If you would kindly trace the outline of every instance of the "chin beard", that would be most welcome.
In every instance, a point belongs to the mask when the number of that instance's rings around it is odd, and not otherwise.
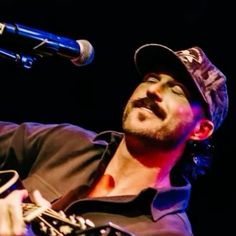
[[[135,130],[130,128],[124,127],[123,128],[125,135],[136,139],[143,143],[148,147],[146,148],[151,147],[160,148],[164,150],[166,150],[171,149],[175,147],[180,143],[181,139],[174,134],[167,131],[162,130],[162,131],[154,133],[149,130]]]
[[[189,133],[193,127],[193,124],[190,122],[181,123],[177,123],[174,125],[170,124],[166,126],[156,127],[146,127],[141,125],[139,126],[135,126],[131,120],[131,117],[129,117],[129,113],[125,112],[123,116],[122,123],[123,130],[126,135],[135,139],[140,142],[142,142],[149,147],[162,148],[160,149],[166,150],[174,148],[181,143],[185,141]]]

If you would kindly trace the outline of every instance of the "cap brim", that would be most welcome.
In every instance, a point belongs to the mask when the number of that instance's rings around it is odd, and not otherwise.
[[[142,76],[148,73],[153,72],[163,72],[167,71],[176,76],[176,79],[182,82],[186,87],[192,91],[194,85],[194,92],[198,92],[199,95],[199,90],[194,80],[191,75],[188,71],[186,67],[180,59],[175,53],[174,51],[167,47],[163,45],[159,44],[145,44],[136,50],[134,57],[136,68],[141,75]]]

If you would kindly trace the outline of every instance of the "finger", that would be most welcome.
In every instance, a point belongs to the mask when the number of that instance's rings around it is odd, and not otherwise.
[[[23,214],[21,204],[24,199],[28,196],[28,192],[25,190],[16,190],[11,193],[5,198],[1,199],[0,204],[1,219],[0,228],[0,235],[23,235],[25,232],[25,224],[23,218]]]
[[[9,235],[11,235],[11,225],[9,216],[8,212],[8,208],[6,202],[6,200],[4,199],[0,199],[0,213],[1,217],[0,224],[0,236]]]
[[[20,190],[15,190],[8,195],[5,199],[9,202],[15,202],[15,203],[20,205],[23,201],[25,199],[28,197],[28,191],[24,189]]]
[[[23,213],[22,206],[17,203],[19,202],[10,202],[8,205],[8,211],[10,224],[11,232],[12,235],[24,235],[26,230],[26,225],[23,219]]]
[[[24,189],[22,190],[16,190],[9,194],[7,198],[6,197],[7,203],[7,207],[9,218],[10,226],[12,235],[24,235],[26,228],[26,226],[23,217],[22,203],[24,199],[28,197],[28,191]]]
[[[51,206],[50,202],[45,199],[38,190],[34,190],[33,194],[32,195],[32,200],[36,205],[41,206],[47,207],[50,208]]]

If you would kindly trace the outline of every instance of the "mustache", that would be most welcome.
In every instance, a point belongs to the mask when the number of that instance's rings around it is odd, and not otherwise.
[[[151,99],[147,97],[145,97],[137,99],[132,102],[133,107],[138,108],[139,108],[143,107],[148,109],[152,111],[155,115],[159,117],[163,120],[165,119],[167,115],[165,111],[154,101]]]

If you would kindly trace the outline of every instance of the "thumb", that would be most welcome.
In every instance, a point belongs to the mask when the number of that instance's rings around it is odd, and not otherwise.
[[[32,195],[31,199],[35,204],[39,206],[43,206],[48,208],[52,207],[51,206],[50,202],[45,199],[38,190],[34,190]]]

